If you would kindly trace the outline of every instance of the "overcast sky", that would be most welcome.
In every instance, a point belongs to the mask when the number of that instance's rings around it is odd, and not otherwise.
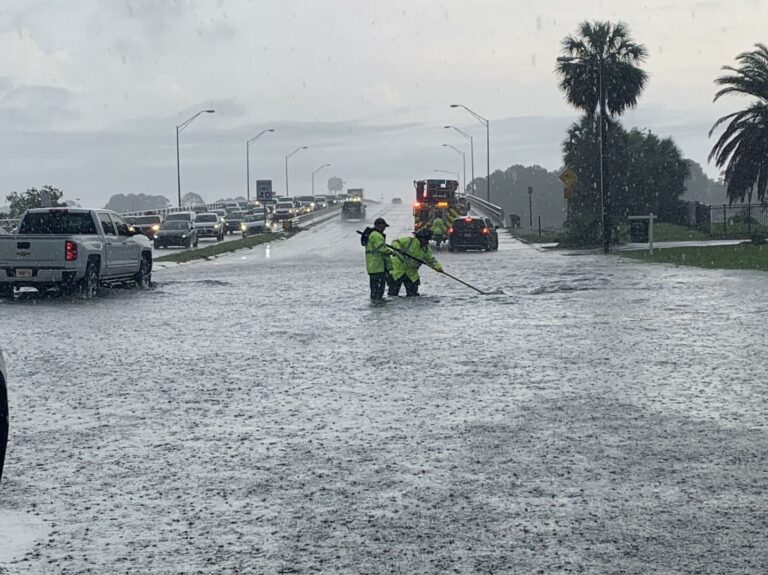
[[[475,136],[475,175],[485,173],[485,129],[466,112],[448,107],[452,102],[464,104],[491,120],[491,170],[519,163],[559,168],[563,133],[578,114],[564,103],[553,71],[561,40],[584,19],[622,20],[630,26],[635,40],[648,46],[650,82],[636,110],[624,115],[624,125],[642,127],[675,139],[685,155],[701,163],[713,177],[717,171],[705,162],[711,143],[706,134],[716,118],[747,103],[736,97],[712,104],[719,69],[757,42],[767,42],[768,0],[703,1],[491,0],[314,0],[195,1],[179,0],[84,0],[72,1],[4,0],[0,14],[0,194],[46,184],[62,187],[66,198],[101,207],[113,193],[147,193],[176,197],[175,126],[200,109],[212,107],[217,113],[200,117],[181,134],[182,188],[210,200],[245,193],[245,141],[266,127],[278,130],[251,145],[251,178],[270,178],[284,190],[284,156],[302,144],[310,147],[290,159],[290,193],[309,193],[311,172],[325,162],[333,165],[317,175],[317,192],[333,174],[374,195],[411,197],[413,179],[432,176],[435,169],[460,170],[460,155],[440,145],[446,142],[467,150],[466,141],[442,125],[455,124]]]

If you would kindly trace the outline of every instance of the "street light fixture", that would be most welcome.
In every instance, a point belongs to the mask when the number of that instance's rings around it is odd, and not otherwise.
[[[201,110],[189,118],[184,122],[176,126],[176,135],[177,169],[177,180],[178,202],[179,207],[181,207],[181,195],[180,172],[180,162],[179,139],[179,134],[200,115],[204,113],[212,114],[216,111],[212,109],[208,109],[206,110]]]
[[[489,128],[489,122],[488,120],[462,104],[451,104],[450,108],[463,108],[484,125],[486,129],[486,141],[487,163],[486,199],[486,201],[490,202],[490,151]]]
[[[598,103],[599,119],[599,176],[601,224],[601,237],[603,245],[603,250],[605,254],[609,254],[609,249],[610,239],[605,226],[605,216],[604,177],[603,156],[604,152],[603,141],[604,120],[603,113],[603,63],[602,59],[598,59],[598,73],[599,99]],[[557,58],[558,62],[584,66],[588,66],[589,63],[578,57],[562,56]]]
[[[286,196],[289,197],[289,182],[288,161],[290,157],[291,157],[301,150],[308,149],[308,146],[301,146],[285,156],[285,180]]]
[[[250,171],[249,150],[250,144],[256,140],[264,134],[268,132],[275,132],[275,129],[265,129],[255,136],[251,138],[246,141],[246,169],[247,191],[247,199],[250,203]]]
[[[315,184],[314,186],[315,179],[315,175],[320,171],[326,167],[330,167],[332,165],[328,163],[322,165],[318,168],[312,172],[312,195],[314,198],[315,192]]]
[[[443,147],[447,147],[452,149],[458,153],[462,156],[463,172],[464,187],[463,188],[464,192],[466,192],[466,153],[461,150],[450,144],[442,144]]]
[[[443,127],[446,129],[452,129],[458,132],[464,137],[470,141],[471,168],[471,173],[472,195],[476,195],[476,189],[474,167],[474,152],[473,137],[462,130],[454,126],[450,125],[447,125]],[[465,186],[464,192],[466,193],[466,181]]]

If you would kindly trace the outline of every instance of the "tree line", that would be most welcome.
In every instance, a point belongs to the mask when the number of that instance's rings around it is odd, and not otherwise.
[[[528,227],[532,219],[535,228],[540,217],[543,228],[562,228],[568,214],[563,192],[563,182],[559,179],[561,170],[549,170],[538,165],[528,166],[516,164],[502,170],[497,170],[491,174],[491,202],[504,208],[506,214],[519,216],[522,227]],[[663,141],[648,131],[633,130],[623,133],[630,149],[638,158],[623,171],[625,179],[631,179],[633,184],[623,191],[623,195],[632,196],[627,203],[626,214],[636,214],[649,207],[656,213],[667,215],[665,203],[672,194],[662,192],[665,186],[678,193],[677,179],[682,168],[673,154],[672,179],[665,171],[669,162],[668,147],[672,141]],[[681,160],[687,168],[687,175],[683,181],[683,189],[681,200],[699,202],[712,205],[722,203],[725,197],[725,189],[723,184],[708,177],[699,163],[689,159]],[[474,179],[478,190],[485,190],[485,177]],[[533,191],[529,202],[528,187]],[[640,153],[636,148],[648,148]],[[532,218],[529,212],[532,206]]]

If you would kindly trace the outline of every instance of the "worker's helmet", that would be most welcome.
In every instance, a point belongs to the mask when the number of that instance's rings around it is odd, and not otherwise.
[[[389,224],[382,218],[377,218],[374,222],[374,226],[378,226],[381,225],[384,227],[389,227]]]
[[[430,240],[432,236],[432,232],[426,228],[422,228],[415,233],[415,237],[420,240],[426,241]]]

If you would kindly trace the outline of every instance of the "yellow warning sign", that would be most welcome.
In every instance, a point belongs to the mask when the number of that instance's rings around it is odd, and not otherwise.
[[[565,184],[566,188],[573,188],[577,181],[577,177],[575,172],[571,168],[567,168],[560,174],[559,179]]]

